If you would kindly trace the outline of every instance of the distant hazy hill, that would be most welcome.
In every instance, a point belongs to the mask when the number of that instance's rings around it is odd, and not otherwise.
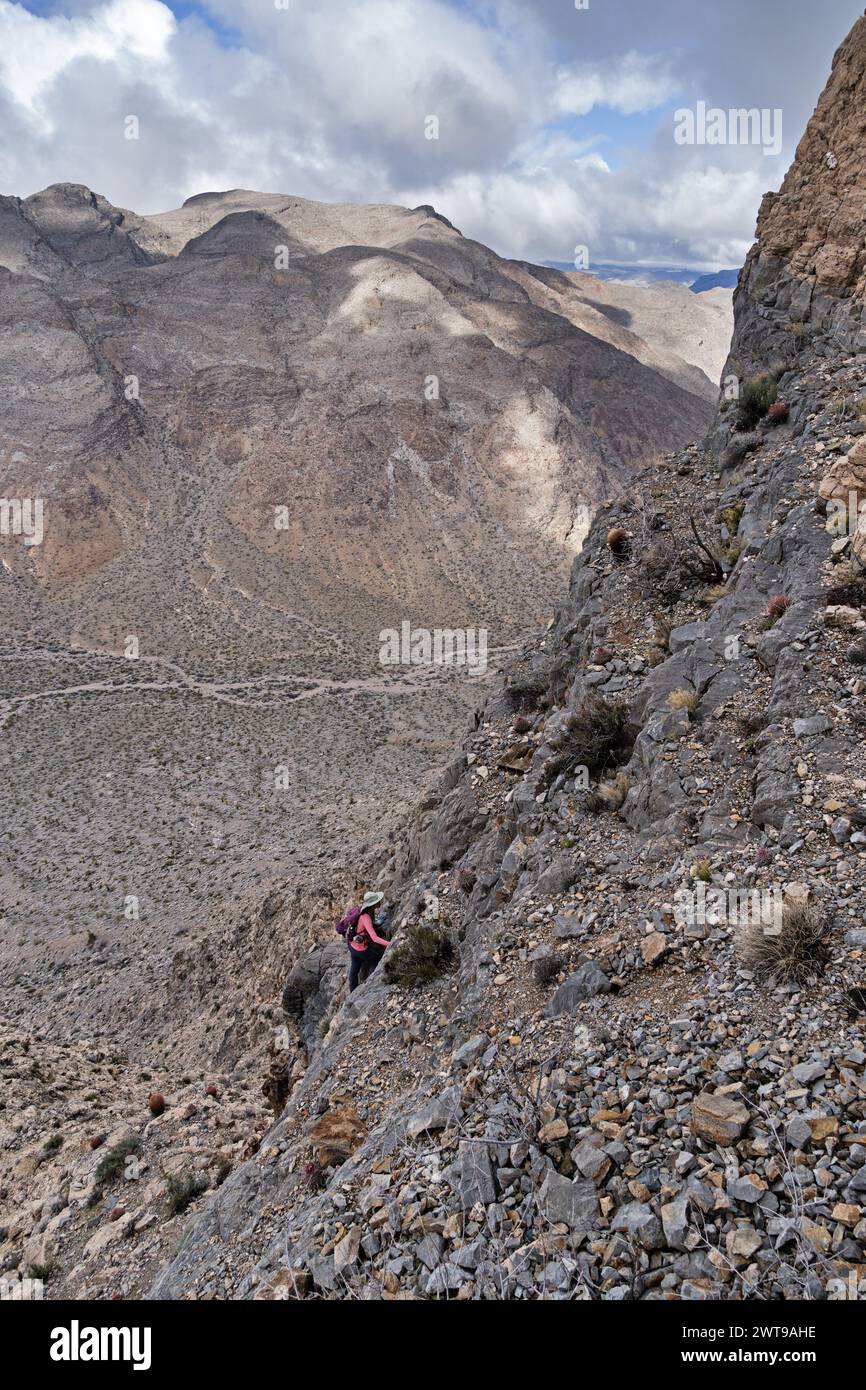
[[[683,284],[697,293],[717,287],[732,288],[736,286],[739,270],[727,269],[705,274],[689,269],[665,266],[636,266],[592,262],[587,271],[598,279],[616,281],[641,286],[647,286],[660,281],[672,281]],[[574,271],[574,262],[557,261],[545,261],[544,265],[564,271]]]
[[[694,293],[700,293],[717,288],[732,288],[736,287],[739,271],[735,269],[722,270],[713,274],[702,275],[689,286]]]

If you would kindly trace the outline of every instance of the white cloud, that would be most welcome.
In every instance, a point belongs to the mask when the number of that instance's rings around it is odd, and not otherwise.
[[[171,10],[157,0],[112,0],[85,16],[36,16],[19,5],[3,0],[0,4],[0,81],[13,101],[27,113],[37,116],[41,100],[64,70],[82,59],[95,59],[132,74],[143,64],[160,64],[166,62],[170,42],[178,25]]]
[[[611,4],[566,16],[562,0],[463,0],[319,0],[278,11],[269,0],[203,0],[212,16],[240,36],[238,46],[225,46],[200,15],[179,20],[161,0],[74,0],[74,13],[37,17],[12,0],[0,0],[0,180],[4,192],[25,195],[55,181],[81,182],[137,211],[160,211],[206,189],[245,186],[335,201],[431,202],[467,233],[510,255],[568,260],[575,244],[588,244],[596,259],[636,258],[695,264],[737,264],[750,241],[760,194],[781,177],[786,160],[764,160],[759,150],[678,150],[671,139],[669,107],[702,95],[725,102],[724,83],[732,71],[743,88],[768,68],[737,36],[736,14],[721,28],[679,0],[655,0],[651,25],[636,0],[629,0],[628,45]],[[804,64],[802,24],[783,27],[776,37],[772,82],[785,62],[785,43]],[[636,130],[633,150],[612,141],[611,130]],[[139,117],[140,140],[124,140],[124,117]],[[787,104],[785,130],[793,142],[803,126]],[[430,114],[439,118],[439,140],[425,140],[424,121]],[[680,51],[691,24],[701,51]],[[816,93],[825,78],[824,55],[817,53]],[[840,10],[856,0],[825,0],[825,9]],[[753,0],[729,0],[729,7],[751,11]]]
[[[602,66],[581,65],[557,71],[554,104],[557,111],[564,114],[585,115],[596,106],[605,105],[627,114],[649,111],[665,104],[675,96],[680,86],[679,81],[670,71],[667,62],[656,56],[643,56],[632,51]]]

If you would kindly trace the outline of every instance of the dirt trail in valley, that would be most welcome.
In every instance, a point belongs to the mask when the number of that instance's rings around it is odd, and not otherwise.
[[[237,681],[211,680],[192,675],[167,659],[153,656],[141,656],[134,659],[136,664],[164,667],[177,675],[177,680],[98,680],[62,687],[52,687],[0,699],[0,727],[12,715],[33,704],[46,700],[98,694],[117,696],[147,693],[182,693],[229,704],[260,708],[278,703],[277,699],[243,698],[258,693],[265,697],[279,691],[281,699],[308,700],[332,694],[407,696],[431,688],[435,681],[452,677],[481,682],[485,677],[472,676],[463,668],[450,664],[413,666],[389,677],[360,677],[344,680],[302,677],[295,675],[268,675]],[[111,654],[81,651],[0,654],[0,661],[80,661],[85,660],[122,661],[127,669],[132,660]],[[518,644],[489,649],[486,674],[494,673],[502,658],[518,648]]]

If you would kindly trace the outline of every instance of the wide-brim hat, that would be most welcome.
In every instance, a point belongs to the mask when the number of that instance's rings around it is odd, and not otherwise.
[[[374,907],[384,900],[384,893],[380,892],[366,892],[362,900],[361,907],[364,908]]]

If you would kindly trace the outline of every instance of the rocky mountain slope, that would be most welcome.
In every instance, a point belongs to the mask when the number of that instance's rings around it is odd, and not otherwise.
[[[582,512],[656,450],[684,440],[706,419],[706,380],[669,351],[658,356],[633,333],[595,332],[538,287],[531,274],[462,236],[431,209],[359,208],[241,192],[199,195],[178,211],[148,220],[119,209],[81,186],[59,185],[24,200],[4,199],[2,231],[6,427],[5,496],[48,496],[51,521],[41,547],[4,547],[7,571],[50,588],[58,606],[72,581],[102,577],[92,596],[75,589],[76,625],[106,640],[112,628],[104,607],[134,575],[145,584],[151,633],[154,605],[162,617],[161,646],[175,655],[180,637],[165,612],[170,594],[189,587],[204,639],[237,594],[289,616],[300,593],[306,617],[362,643],[395,602],[408,612],[433,605],[455,617],[486,610],[491,621],[546,598],[551,577],[580,546]],[[189,551],[179,567],[160,564],[170,533]],[[672,392],[659,364],[685,384]],[[273,524],[280,505],[290,512],[284,529]],[[125,593],[128,616],[142,609]]]
[[[601,506],[572,569],[568,596],[544,636],[529,643],[484,704],[437,785],[357,859],[334,857],[301,883],[283,874],[224,916],[207,939],[175,952],[168,984],[153,987],[153,1017],[184,1004],[178,1060],[144,1076],[118,1069],[108,1183],[87,1137],[97,1123],[105,1057],[83,1060],[74,1097],[62,1093],[68,1072],[55,1054],[30,1077],[25,1122],[3,1116],[4,1187],[17,1215],[4,1229],[3,1264],[12,1276],[48,1270],[47,1293],[166,1298],[839,1298],[866,1275],[866,923],[862,912],[866,882],[866,587],[855,497],[862,494],[866,438],[862,288],[854,265],[844,283],[828,280],[820,246],[846,246],[841,225],[817,211],[811,256],[802,260],[796,191],[818,141],[854,150],[865,111],[866,19],[840,49],[829,85],[782,191],[771,244],[761,234],[739,281],[729,373],[739,379],[739,402],[725,396],[709,436],[637,472],[627,497]],[[382,968],[347,999],[344,950],[332,922],[361,879],[388,894],[397,982]],[[184,1222],[164,1181],[144,1183],[123,1142],[153,1173],[182,1161]],[[413,941],[439,948],[441,958],[426,980],[399,963]],[[866,162],[845,160],[845,206],[866,208]],[[166,1095],[164,1131],[143,1113],[152,1084]],[[20,1041],[6,1038],[3,1066],[26,1077]],[[218,1121],[227,1126],[225,1165],[216,1151]],[[155,1277],[154,1265],[170,1240],[177,1248]],[[258,1098],[265,1097],[276,1119],[267,1129]],[[755,902],[775,909],[756,922]]]
[[[591,533],[554,630],[487,706],[456,761],[390,856],[382,850],[378,881],[394,899],[395,948],[423,911],[454,939],[458,962],[432,985],[403,990],[376,974],[350,1001],[343,998],[344,949],[330,936],[327,909],[275,904],[275,920],[250,926],[245,948],[292,956],[309,917],[310,951],[298,959],[285,994],[286,1036],[275,1025],[270,1079],[289,1103],[256,1155],[211,1198],[152,1292],[154,1297],[765,1298],[836,1296],[863,1276],[866,1178],[866,934],[862,906],[866,878],[863,603],[838,603],[840,554],[818,494],[829,464],[864,453],[863,424],[843,406],[863,396],[860,357],[823,355],[821,336],[797,348],[778,385],[792,408],[789,424],[766,428],[746,467],[719,473],[716,456],[691,448],[645,479],[634,505],[610,508]],[[677,904],[703,891],[777,894],[788,910],[805,899],[817,917],[821,943],[798,982],[766,982],[744,949],[736,913],[683,920]],[[672,604],[662,601],[644,541],[667,532],[688,552],[691,514],[720,534],[739,512],[741,550],[722,594],[696,583]],[[595,691],[627,701],[627,751],[589,793],[561,757],[564,730]],[[613,559],[606,536],[615,524],[629,532],[630,554]]]

